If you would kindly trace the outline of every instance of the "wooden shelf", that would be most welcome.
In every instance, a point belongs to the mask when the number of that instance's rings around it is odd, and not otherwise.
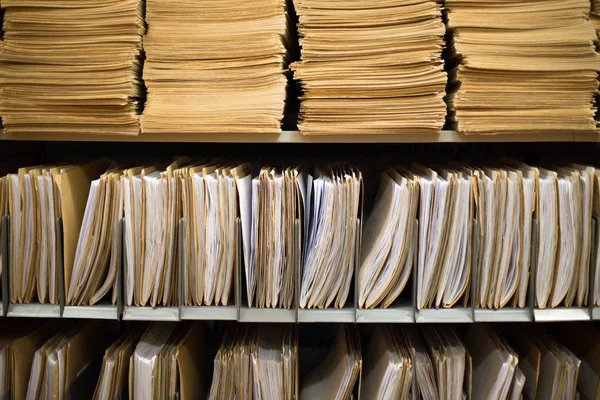
[[[579,133],[567,132],[534,132],[493,135],[466,135],[450,130],[444,130],[438,135],[410,134],[385,135],[375,134],[347,135],[315,135],[309,136],[303,135],[298,131],[284,131],[280,134],[257,134],[221,133],[217,134],[191,133],[143,134],[137,136],[96,135],[92,134],[46,134],[42,133],[22,134],[14,134],[0,133],[0,140],[35,141],[71,141],[94,142],[177,142],[190,143],[194,142],[217,143],[453,143],[486,142],[494,143],[503,142],[600,142],[600,132],[583,132]]]

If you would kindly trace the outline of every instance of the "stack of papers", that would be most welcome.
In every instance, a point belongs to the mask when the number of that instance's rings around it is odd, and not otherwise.
[[[343,308],[348,297],[357,259],[356,254],[361,229],[363,192],[362,174],[357,168],[347,165],[328,165],[316,168],[309,195],[311,209],[306,240],[306,253],[302,271],[300,302],[300,308],[328,308],[332,305],[336,308]]]
[[[138,343],[145,329],[144,327],[128,327],[122,335],[112,344],[108,348],[105,352],[99,377],[94,394],[93,400],[114,400],[122,398],[128,393],[127,389],[130,366],[130,359],[133,354]]]
[[[127,305],[144,306],[172,306],[178,304],[178,226],[182,213],[180,180],[177,175],[176,170],[189,161],[182,157],[167,166],[154,166],[138,167],[125,170],[121,178],[121,189],[123,190],[124,220],[125,297]]]
[[[408,339],[411,351],[411,358],[414,369],[414,373],[415,377],[414,382],[415,386],[412,391],[413,395],[418,399],[431,400],[435,400],[440,399],[436,375],[436,371],[433,364],[432,359],[429,354],[427,348],[416,327],[406,325],[402,327],[405,332]]]
[[[249,3],[244,0],[235,0],[224,2],[185,0],[168,1],[148,0],[146,4],[146,20],[149,28],[143,44],[146,55],[143,77],[149,92],[141,122],[142,132],[162,133],[185,132],[212,132],[279,133],[284,109],[287,81],[284,73],[288,60],[286,47],[292,42],[288,39],[288,21],[285,0],[262,0]]]
[[[419,392],[425,396],[426,392],[429,399],[434,392],[438,395],[437,399],[458,400],[463,399],[463,392],[467,398],[471,398],[470,387],[471,389],[471,359],[466,349],[452,328],[444,326],[427,326],[422,329],[422,333],[425,340],[425,345],[427,349],[435,375],[437,383],[437,391],[436,393],[434,388],[430,388],[430,371],[426,369],[420,373],[417,371],[417,379]],[[465,387],[468,391],[463,391]],[[423,355],[419,358],[423,359]]]
[[[119,134],[137,135],[139,131],[137,108],[144,91],[141,79],[141,40],[144,30],[142,0],[63,0],[50,2],[38,0],[24,2],[17,0],[4,0],[1,6],[5,8],[3,46],[0,55],[0,108],[5,132],[19,134],[28,132]]]
[[[362,308],[389,307],[399,297],[406,285],[411,275],[416,244],[414,240],[414,231],[419,195],[417,182],[414,175],[408,171],[399,169],[395,170],[391,169],[382,174],[378,193],[362,234],[360,268],[358,274],[358,285],[359,293],[358,306]]]
[[[472,397],[478,399],[520,399],[526,379],[525,374],[518,368],[519,357],[507,343],[489,325],[481,324],[472,324],[465,338],[465,344],[473,361],[472,390]]]
[[[213,377],[208,400],[233,399],[271,399],[292,400],[298,398],[297,388],[298,382],[298,340],[296,331],[292,326],[272,325],[242,325],[231,328],[225,335],[214,360]]]
[[[540,308],[564,306],[569,307],[574,304],[578,307],[586,306],[589,292],[590,268],[590,261],[592,246],[592,215],[594,183],[597,179],[595,168],[578,165],[565,165],[551,169],[540,169],[536,210],[538,245],[535,278],[535,305]]]
[[[559,130],[587,131],[596,129],[594,97],[598,89],[597,72],[600,68],[600,56],[595,50],[596,31],[588,16],[590,9],[590,0],[539,0],[535,1],[519,0],[503,2],[449,0],[444,4],[448,10],[448,28],[453,32],[453,39],[450,62],[456,65],[449,76],[455,88],[449,97],[450,119],[464,134],[485,134]]]
[[[369,345],[366,350],[364,361],[364,368],[361,385],[360,396],[365,399],[408,399],[411,392],[414,371],[410,343],[406,330],[390,326],[373,326]]]
[[[471,251],[472,221],[474,213],[473,194],[473,179],[468,170],[460,168],[443,168],[436,170],[413,165],[412,172],[420,187],[419,226],[418,238],[419,244],[417,266],[417,309],[438,307],[450,308],[462,299],[465,306],[468,300],[471,271]]]
[[[204,345],[204,330],[200,322],[189,324],[154,324],[149,327],[140,339],[130,360],[129,383],[129,399],[135,400],[158,399],[170,399],[179,398],[183,400],[197,398],[204,393],[203,359]]]
[[[301,61],[291,65],[295,79],[300,81],[303,91],[299,128],[303,134],[439,133],[445,123],[446,107],[444,100],[447,77],[441,57],[444,41],[445,28],[442,20],[441,5],[434,0],[388,0],[371,4],[367,2],[327,2],[316,0],[298,0],[293,2],[299,18]]]
[[[65,265],[65,292],[67,305],[97,304],[110,291],[112,291],[110,302],[116,305],[117,295],[117,275],[119,268],[119,248],[121,244],[121,237],[119,228],[123,213],[123,195],[122,184],[120,180],[123,171],[112,167],[98,179],[91,182],[89,193],[80,231],[73,265]]]
[[[493,167],[471,168],[471,173],[476,179],[476,194],[478,233],[479,250],[474,271],[476,275],[475,301],[476,307],[498,309],[510,303],[514,306],[522,308],[526,306],[532,239],[533,214],[536,203],[536,189],[539,169],[522,164],[514,163],[512,167]]]
[[[249,307],[270,308],[291,308],[294,300],[296,274],[300,267],[304,213],[306,202],[306,175],[298,168],[286,168],[262,167],[258,177],[253,178],[247,168],[235,171],[236,182],[239,195],[246,282],[246,294]]]
[[[304,378],[300,388],[300,400],[323,399],[329,399],[340,400],[349,399],[360,376],[362,371],[362,360],[360,343],[357,330],[355,326],[339,325],[338,332],[336,338],[330,350],[324,360]]]
[[[184,305],[228,305],[234,292],[234,268],[237,256],[237,241],[239,210],[242,205],[238,198],[236,179],[242,175],[250,173],[250,165],[246,164],[237,166],[212,162],[207,162],[184,167],[174,173],[181,181],[181,196],[183,216],[186,226],[184,239],[184,274],[183,279]]]
[[[8,214],[10,218],[9,246],[10,290],[10,303],[31,303],[36,296],[40,303],[59,304],[59,286],[58,269],[63,262],[66,271],[70,271],[74,262],[79,232],[84,214],[91,181],[99,176],[107,167],[106,160],[100,160],[84,165],[50,165],[20,168],[17,174],[8,174],[5,181],[8,187]],[[63,260],[58,259],[59,235],[62,235],[63,251]],[[62,233],[59,228],[59,219],[62,219]]]
[[[111,336],[106,329],[106,324],[96,321],[90,322],[81,322],[62,330],[43,343],[41,347],[37,346],[31,366],[31,373],[27,387],[27,399],[55,399],[60,400],[72,398],[92,398],[97,377],[91,364],[102,357],[102,353],[109,345]]]

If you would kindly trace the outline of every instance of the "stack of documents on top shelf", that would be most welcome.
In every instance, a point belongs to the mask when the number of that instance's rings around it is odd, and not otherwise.
[[[520,399],[524,388],[526,377],[519,367],[519,357],[509,345],[489,325],[481,324],[472,324],[465,339],[465,344],[473,361],[472,390],[473,399]]]
[[[291,42],[286,0],[262,0],[258,1],[234,0],[223,2],[207,0],[179,0],[166,2],[159,0],[146,0],[148,33],[144,40],[146,59],[143,76],[148,89],[148,96],[141,122],[142,132],[211,132],[278,133],[283,115],[287,83],[284,71],[288,62],[287,49]]]
[[[123,213],[123,195],[122,184],[120,180],[123,170],[111,168],[98,179],[94,180],[91,184],[81,227],[73,265],[65,265],[64,269],[66,305],[92,305],[98,303],[112,289],[111,303],[116,305],[117,295],[117,276],[120,262],[119,255],[119,249],[121,245],[120,224]]]
[[[59,304],[59,267],[62,262],[66,269],[70,269],[74,262],[79,232],[83,217],[91,181],[99,176],[107,167],[107,160],[99,160],[83,165],[46,165],[19,169],[18,174],[8,174],[6,181],[8,188],[8,214],[10,218],[9,243],[10,297],[11,303],[31,303],[36,296],[40,303],[49,302],[53,304]],[[59,260],[59,235],[62,235],[63,253],[63,260]],[[62,219],[62,231],[60,231],[59,218]]]
[[[285,168],[263,167],[258,177],[252,178],[249,170],[237,170],[235,174],[239,197],[242,231],[247,302],[249,307],[270,308],[292,308],[294,298],[296,275],[300,265],[303,239],[302,238],[307,198],[306,191],[306,174],[298,168]]]
[[[190,161],[185,158],[180,158],[168,165],[156,165],[126,169],[121,178],[121,187],[123,191],[124,225],[125,295],[127,306],[173,306],[178,304],[179,283],[178,252],[179,222],[182,216],[181,185],[177,170]]]
[[[577,165],[564,165],[550,169],[540,169],[539,176],[536,210],[537,230],[537,261],[535,265],[535,306],[541,308],[553,308],[561,305],[582,307],[588,304],[591,250],[593,246],[592,239],[592,224],[593,188],[596,172],[594,168]]]
[[[104,355],[100,374],[94,394],[93,400],[111,400],[122,399],[126,397],[128,385],[128,379],[130,367],[130,360],[141,337],[146,327],[142,326],[138,326],[128,327],[114,343],[109,346]]]
[[[31,373],[27,387],[27,399],[80,399],[92,397],[97,378],[92,363],[101,358],[103,352],[110,342],[111,336],[106,329],[106,324],[95,321],[91,322],[79,322],[74,325],[63,329],[37,348],[31,366]]]
[[[471,254],[472,222],[474,214],[473,193],[473,179],[468,170],[461,167],[432,169],[414,165],[411,171],[420,188],[419,224],[418,230],[417,289],[417,309],[438,307],[451,308],[462,299],[465,306],[467,304],[471,277]]]
[[[441,5],[434,0],[390,0],[375,2],[327,2],[315,0],[298,0],[294,2],[299,19],[300,44],[302,48],[301,61],[293,64],[294,78],[300,81],[304,92],[301,104],[299,129],[305,134],[439,133],[445,123],[446,107],[444,100],[447,77],[441,57],[444,41],[445,28],[442,19]]]
[[[249,164],[238,165],[221,163],[210,161],[184,167],[174,172],[181,182],[182,215],[185,221],[184,243],[183,298],[185,305],[219,305],[228,306],[234,294],[236,260],[238,256],[238,220],[241,208],[246,213],[252,211],[246,208],[250,199],[243,198],[244,204],[238,196],[236,180],[250,179],[251,168]]]
[[[526,305],[531,256],[533,216],[536,200],[536,191],[539,169],[522,164],[513,163],[512,167],[494,167],[470,168],[471,175],[476,178],[476,216],[478,228],[476,240],[478,244],[477,262],[473,265],[475,277],[475,307],[496,309],[504,307],[510,303],[514,306],[522,308]]]
[[[18,134],[31,132],[121,134],[135,135],[139,133],[139,125],[137,113],[138,103],[143,94],[143,85],[141,79],[141,40],[144,29],[142,0],[64,0],[49,2],[42,0],[23,1],[15,0],[3,0],[1,6],[5,8],[3,45],[0,54],[0,108],[5,132]]]
[[[378,193],[362,234],[360,268],[358,274],[358,304],[359,308],[389,307],[399,297],[406,285],[411,275],[416,245],[414,238],[419,192],[416,177],[408,171],[400,169],[391,169],[382,174]]]
[[[448,10],[448,26],[453,34],[451,63],[459,64],[451,73],[452,86],[456,88],[449,97],[451,121],[457,123],[458,130],[467,134],[484,134],[538,131],[545,132],[554,130],[587,131],[596,129],[594,98],[598,89],[597,72],[600,68],[600,56],[595,50],[596,31],[588,16],[590,9],[590,0],[539,0],[535,1],[521,0],[502,2],[449,0],[444,4]]]
[[[160,399],[176,399],[187,400],[200,398],[205,390],[203,359],[204,349],[204,330],[202,324],[197,323],[167,324],[155,324],[149,327],[140,339],[130,360],[129,385],[129,398],[133,400]]]
[[[212,400],[231,399],[268,399],[289,400],[298,399],[297,387],[298,383],[298,340],[296,331],[292,326],[270,325],[242,325],[238,327],[232,327],[225,335],[214,360],[213,377],[208,399]],[[200,398],[198,394],[193,398]]]
[[[391,326],[373,326],[370,341],[365,353],[364,362],[364,368],[360,392],[361,398],[368,399],[408,399],[412,388],[414,369],[410,344],[406,330]]]
[[[363,184],[361,171],[351,165],[327,165],[315,169],[314,179],[310,187],[308,196],[311,207],[310,220],[305,238],[306,252],[302,270],[300,301],[300,308],[343,308],[348,298],[357,258],[356,253],[359,243],[362,217]]]
[[[300,400],[323,399],[334,399],[339,400],[348,399],[353,392],[357,380],[360,381],[362,370],[362,359],[360,343],[357,330],[355,326],[340,325],[338,329],[338,333],[334,342],[324,360],[304,378],[300,388]]]

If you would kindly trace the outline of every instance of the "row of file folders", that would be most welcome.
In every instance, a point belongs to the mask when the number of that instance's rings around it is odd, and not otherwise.
[[[82,310],[124,309],[127,319],[158,319],[202,318],[292,322],[329,319],[333,314],[350,323],[377,309],[381,318],[433,320],[442,313],[473,321],[473,313],[497,321],[499,309],[510,320],[544,319],[555,311],[572,310],[564,318],[589,320],[600,301],[597,219],[600,214],[600,172],[593,167],[574,164],[534,167],[510,159],[487,165],[456,164],[431,168],[413,164],[384,171],[368,215],[363,219],[364,186],[362,173],[356,166],[341,164],[282,168],[266,166],[254,170],[250,164],[180,158],[166,164],[121,167],[106,159],[83,164],[25,167],[0,179],[0,210],[3,216],[2,263],[4,311],[19,317],[46,304],[62,317],[64,306],[77,317]]]
[[[600,335],[594,326],[584,324],[572,330],[572,325],[500,324],[496,325],[480,324],[458,327],[443,325],[373,325],[360,332],[355,325],[338,325],[320,333],[319,341],[292,325],[264,324],[232,324],[223,333],[200,322],[136,324],[123,327],[120,332],[96,321],[64,323],[48,322],[8,323],[6,319],[0,335],[1,397],[13,399],[92,399],[97,400],[128,399],[283,399],[288,400],[411,399],[597,399],[600,395],[600,361],[594,354],[600,343]]]

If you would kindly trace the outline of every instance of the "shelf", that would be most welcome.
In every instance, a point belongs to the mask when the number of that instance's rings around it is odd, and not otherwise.
[[[243,307],[240,309],[239,322],[258,322],[281,323],[296,323],[296,311],[293,309],[265,308],[253,308]]]
[[[416,323],[473,323],[473,313],[471,308],[455,307],[457,308],[441,309],[424,309],[416,311]]]
[[[600,307],[595,306],[592,310],[592,320],[600,320]]]
[[[23,304],[9,304],[8,308],[7,317],[17,317],[40,318],[61,318],[61,310],[60,305],[48,304],[33,303]]]
[[[233,143],[442,143],[457,142],[461,143],[476,142],[600,142],[600,132],[583,132],[579,133],[567,132],[534,132],[492,135],[464,135],[452,130],[445,130],[438,134],[395,134],[383,135],[379,134],[339,135],[314,135],[306,136],[297,131],[282,131],[281,134],[208,133],[182,133],[142,134],[135,136],[84,134],[49,134],[40,133],[14,134],[0,133],[0,140],[39,141],[78,141],[101,142],[178,142]]]
[[[181,310],[181,320],[227,320],[236,321],[238,318],[238,309],[234,306],[207,306],[203,307],[197,306],[184,306]]]
[[[356,317],[354,308],[349,308],[337,309],[334,308],[330,309],[298,309],[298,323],[315,323],[319,322],[324,323],[330,322],[335,323],[354,323]]]
[[[63,318],[85,318],[90,319],[113,320],[119,320],[120,314],[117,305],[95,305],[93,306],[65,306],[63,312]]]
[[[478,308],[474,310],[474,318],[475,322],[528,322],[532,321],[532,314],[530,309],[526,308],[521,309],[517,308],[497,309],[498,310]]]
[[[402,306],[398,307],[394,307],[385,309],[356,309],[356,322],[361,323],[414,323],[415,321],[413,310],[412,306]]]
[[[150,307],[145,307],[125,306],[123,314],[123,320],[155,321],[179,321],[179,307],[158,307],[154,308]]]
[[[547,322],[570,321],[589,321],[591,318],[589,309],[585,308],[565,307],[556,307],[558,308],[535,309],[534,312],[534,317],[536,322]]]

